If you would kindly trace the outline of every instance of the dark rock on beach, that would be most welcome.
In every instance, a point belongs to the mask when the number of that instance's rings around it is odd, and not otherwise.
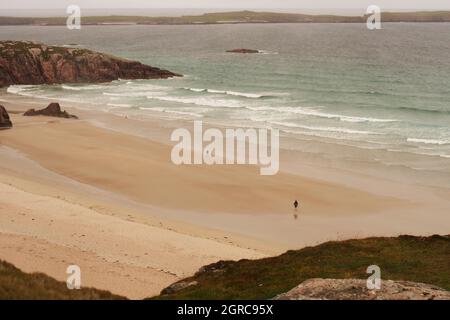
[[[237,49],[228,50],[225,52],[232,53],[236,53],[249,54],[253,54],[261,52],[258,50],[250,49],[241,48]]]
[[[50,103],[46,108],[39,110],[31,109],[27,111],[22,115],[27,116],[40,116],[38,115],[54,117],[79,119],[78,118],[78,117],[74,115],[69,114],[67,111],[62,111],[60,106],[59,103]]]
[[[12,127],[12,123],[10,119],[9,115],[6,109],[1,104],[0,107],[0,129],[7,129]]]
[[[169,71],[146,65],[136,61],[131,61],[110,55],[81,48],[73,48],[50,46],[31,42],[17,41],[0,41],[0,87],[17,84],[52,84],[59,83],[106,82],[121,79],[164,79],[181,75]]]

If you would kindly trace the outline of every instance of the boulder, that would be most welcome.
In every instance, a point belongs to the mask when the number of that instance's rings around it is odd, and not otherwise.
[[[53,117],[67,118],[71,118],[78,119],[78,117],[74,115],[72,115],[65,111],[62,111],[60,106],[59,103],[50,103],[46,108],[39,110],[31,109],[27,111],[22,115],[27,116],[40,116],[38,115]]]
[[[0,129],[7,129],[12,127],[12,123],[11,121],[8,113],[4,106],[0,105]]]
[[[450,300],[450,292],[438,287],[426,284],[407,281],[402,281],[382,280],[380,290],[368,290],[366,280],[354,279],[309,279],[293,289],[286,293],[276,296],[273,300]]]

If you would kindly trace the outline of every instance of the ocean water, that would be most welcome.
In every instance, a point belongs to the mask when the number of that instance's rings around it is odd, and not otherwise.
[[[128,58],[183,74],[182,78],[163,80],[123,80],[102,84],[70,84],[34,86],[11,86],[7,92],[19,95],[43,97],[55,100],[83,103],[89,108],[140,118],[155,115],[237,126],[279,128],[283,136],[289,137],[291,143],[280,146],[317,154],[331,161],[338,159],[342,162],[372,161],[387,166],[407,167],[417,171],[425,171],[447,179],[450,175],[450,24],[426,24],[400,23],[383,25],[383,31],[369,31],[361,24],[276,24],[197,26],[126,26],[88,27],[71,31],[63,27],[0,27],[0,39],[18,39],[40,41],[48,44],[63,45],[74,44]],[[225,50],[242,47],[261,50],[259,54],[246,55],[226,53]]]

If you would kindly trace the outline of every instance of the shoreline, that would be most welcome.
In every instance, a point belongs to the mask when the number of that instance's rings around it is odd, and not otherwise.
[[[159,142],[171,129],[165,120],[140,121],[63,106],[67,110],[80,116],[81,121],[42,117],[22,117],[18,112],[28,108],[22,99],[19,103],[0,93],[0,101],[10,113],[15,127],[0,134],[0,186],[2,190],[0,200],[2,215],[0,257],[27,271],[40,271],[65,281],[65,270],[60,271],[66,258],[85,259],[88,266],[87,284],[135,298],[151,296],[180,277],[192,274],[201,266],[218,260],[262,257],[331,240],[405,234],[430,235],[435,233],[446,234],[450,228],[448,189],[403,185],[397,182],[377,180],[368,183],[371,177],[359,177],[346,172],[324,173],[323,168],[306,166],[308,174],[304,175],[295,164],[296,153],[283,156],[290,164],[271,180],[260,177],[257,168],[244,166],[200,168],[190,167],[175,168],[170,162],[170,147]],[[170,273],[147,274],[144,269],[159,260]],[[103,236],[99,232],[104,226],[115,226],[119,231],[110,231],[107,236],[113,243],[108,244],[102,243]],[[296,196],[304,205],[295,220],[290,205]],[[114,281],[112,275],[98,277],[98,271],[111,267],[121,280]],[[139,280],[141,285],[126,287],[127,275]],[[84,237],[70,237],[77,229],[89,230]],[[115,249],[114,243],[128,249],[127,255],[135,255],[134,259]],[[28,102],[45,108],[44,100],[29,98]],[[28,262],[29,250],[34,250],[35,263]],[[33,206],[22,208],[27,203],[41,203],[44,209]],[[154,252],[156,256],[144,256],[141,250]],[[68,212],[81,216],[75,222]],[[62,257],[67,247],[74,252]],[[128,239],[138,232],[140,239]],[[111,262],[117,260],[120,266],[116,268]],[[60,262],[48,260],[52,256]],[[184,266],[185,261],[192,261],[188,266]]]
[[[446,177],[442,177],[442,171],[434,171],[430,169],[415,169],[406,165],[393,164],[389,165],[384,164],[374,165],[369,161],[362,159],[358,161],[350,160],[347,166],[343,160],[322,160],[320,156],[295,147],[299,143],[310,143],[324,145],[320,148],[334,148],[333,142],[323,140],[305,139],[284,134],[280,138],[280,156],[284,159],[280,159],[280,172],[288,173],[319,180],[325,175],[319,172],[325,172],[327,176],[321,181],[331,181],[338,184],[342,184],[354,188],[366,188],[371,192],[377,192],[376,188],[367,188],[374,181],[381,182],[400,183],[404,185],[410,184],[431,189],[450,191],[450,185]],[[83,120],[96,127],[120,133],[147,139],[157,143],[172,147],[173,145],[169,138],[172,131],[178,128],[185,128],[192,132],[194,119],[186,119],[178,118],[173,114],[147,109],[147,114],[131,115],[126,113],[106,111],[103,105],[96,104],[98,111],[88,107],[91,103],[84,103],[69,101],[62,101],[63,108],[80,115]],[[0,89],[0,104],[4,102],[11,103],[12,112],[25,112],[21,109],[38,107],[42,108],[55,100],[51,98],[38,97],[9,93]],[[204,123],[204,130],[212,127],[222,129],[239,127],[237,123],[228,124],[215,119],[206,119],[200,118]],[[348,150],[354,149],[362,155],[366,149],[343,144],[336,144],[335,152],[344,153]],[[425,181],[423,175],[416,175],[423,172],[431,176]],[[20,108],[15,107],[23,103],[30,107]],[[349,182],[347,176],[351,175],[353,179]],[[412,153],[410,156],[415,157],[420,156]]]

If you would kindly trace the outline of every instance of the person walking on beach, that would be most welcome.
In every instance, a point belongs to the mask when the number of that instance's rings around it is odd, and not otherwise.
[[[296,199],[293,204],[294,206],[295,213],[294,214],[294,219],[297,220],[298,218],[297,210],[299,205],[299,203]]]

